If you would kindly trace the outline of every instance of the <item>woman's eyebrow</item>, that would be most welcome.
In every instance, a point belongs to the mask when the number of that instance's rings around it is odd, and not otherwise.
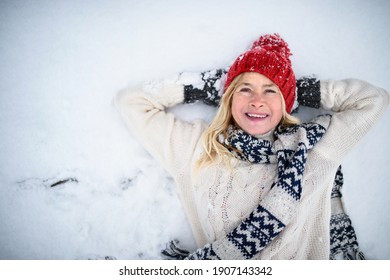
[[[240,86],[244,85],[245,86],[254,86],[250,83],[246,82],[242,83],[241,82]]]
[[[266,84],[262,86],[264,88],[277,86],[273,83],[269,84]]]
[[[275,87],[277,85],[273,83],[270,84],[266,84],[262,85],[262,89],[263,88]],[[240,86],[251,86],[253,87],[254,85],[250,83],[246,82],[242,83],[241,82]]]

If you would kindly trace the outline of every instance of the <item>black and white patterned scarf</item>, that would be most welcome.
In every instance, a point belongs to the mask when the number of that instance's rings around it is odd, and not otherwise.
[[[227,138],[221,136],[220,141],[236,158],[253,163],[261,163],[265,164],[272,163],[277,163],[278,167],[278,176],[272,187],[275,187],[286,190],[294,199],[300,199],[302,188],[302,179],[308,152],[322,137],[325,133],[330,121],[330,115],[325,115],[319,117],[311,122],[305,123],[301,125],[296,125],[285,128],[279,126],[274,133],[275,141],[272,142],[268,140],[260,139],[248,134],[242,130],[233,126],[229,126]]]
[[[285,128],[278,126],[273,135],[276,141],[270,141],[256,138],[233,126],[229,127],[226,137],[221,136],[219,140],[236,158],[250,162],[263,164],[276,163],[278,170],[276,178],[269,192],[255,210],[233,230],[224,237],[197,250],[191,254],[187,251],[178,248],[176,242],[171,242],[165,255],[170,257],[169,252],[190,259],[220,259],[220,256],[228,254],[230,259],[250,259],[262,250],[284,230],[294,216],[298,208],[302,192],[302,183],[308,151],[313,148],[325,133],[329,125],[331,117],[330,115],[322,115],[310,122]],[[335,239],[333,243],[332,252],[340,251],[336,244],[340,237],[345,239],[345,235],[336,234],[336,230],[331,233],[331,238]],[[341,224],[342,229],[346,228]]]
[[[349,216],[345,213],[342,201],[342,195],[341,191],[344,182],[343,177],[341,166],[337,170],[331,194],[332,210],[330,224],[330,259],[333,260],[339,259],[354,260],[365,260],[365,255],[360,251],[355,232],[352,222]]]
[[[237,227],[224,238],[213,243],[207,253],[212,257],[212,255],[218,256],[218,247],[224,247],[223,251],[231,251],[233,259],[249,259],[258,253],[280,234],[293,217],[298,207],[302,192],[302,182],[308,151],[321,139],[330,123],[330,116],[326,115],[304,124],[284,128],[280,126],[274,131],[275,142],[257,138],[233,126],[229,127],[227,136],[220,139],[221,143],[237,158],[254,163],[277,163],[278,173],[270,191],[254,211]],[[200,254],[193,258],[204,258]]]

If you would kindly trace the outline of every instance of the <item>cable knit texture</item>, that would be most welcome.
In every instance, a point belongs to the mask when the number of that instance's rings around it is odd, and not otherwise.
[[[221,164],[202,169],[198,174],[192,168],[203,151],[201,137],[206,127],[205,123],[201,121],[190,123],[180,120],[165,109],[184,101],[184,87],[180,85],[164,85],[159,88],[147,86],[122,91],[117,96],[115,102],[126,124],[144,146],[166,169],[175,179],[180,197],[195,238],[199,247],[223,238],[236,227],[261,203],[267,205],[266,197],[277,174],[277,164],[253,164],[235,158],[231,159],[234,168],[230,170]],[[321,104],[323,108],[334,111],[332,119],[326,133],[313,149],[309,151],[305,168],[301,200],[296,213],[286,228],[270,244],[254,257],[254,259],[329,259],[330,246],[329,241],[331,206],[331,192],[335,174],[343,158],[367,132],[381,116],[387,107],[389,98],[385,91],[360,80],[321,81]],[[273,209],[285,214],[286,209],[277,199],[273,199]],[[220,258],[235,259],[234,255],[229,255],[229,247],[224,254],[218,252]]]

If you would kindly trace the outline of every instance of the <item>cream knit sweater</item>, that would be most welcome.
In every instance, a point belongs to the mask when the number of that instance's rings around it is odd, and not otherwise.
[[[114,101],[126,124],[144,146],[164,167],[174,178],[190,225],[197,243],[201,247],[222,237],[235,228],[245,217],[251,213],[268,193],[277,173],[276,164],[250,164],[233,158],[233,170],[217,165],[205,168],[198,173],[194,173],[193,166],[203,151],[201,137],[207,125],[202,120],[191,123],[180,120],[165,110],[184,101],[183,85],[169,84],[158,88],[145,86],[121,91]],[[303,181],[303,190],[299,208],[296,215],[279,236],[254,258],[258,259],[329,259],[330,247],[329,241],[331,205],[330,195],[336,171],[345,156],[376,122],[385,111],[389,102],[389,97],[386,91],[359,80],[321,81],[321,103],[323,108],[334,112],[330,125],[325,135],[315,147],[309,151]],[[230,255],[219,255],[224,259],[232,259]],[[279,209],[285,211],[281,202]]]

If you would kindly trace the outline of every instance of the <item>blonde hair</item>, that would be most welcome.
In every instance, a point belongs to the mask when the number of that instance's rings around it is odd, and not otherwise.
[[[203,134],[203,144],[204,152],[197,162],[196,167],[197,171],[203,167],[219,162],[220,160],[229,166],[232,155],[228,149],[219,142],[219,137],[227,137],[227,132],[229,125],[234,124],[234,121],[231,110],[232,105],[233,95],[242,78],[245,73],[242,73],[235,78],[226,90],[221,99],[220,105],[215,117]],[[295,125],[300,123],[299,119],[287,113],[284,99],[282,95],[282,104],[283,112],[280,124],[285,127]]]

